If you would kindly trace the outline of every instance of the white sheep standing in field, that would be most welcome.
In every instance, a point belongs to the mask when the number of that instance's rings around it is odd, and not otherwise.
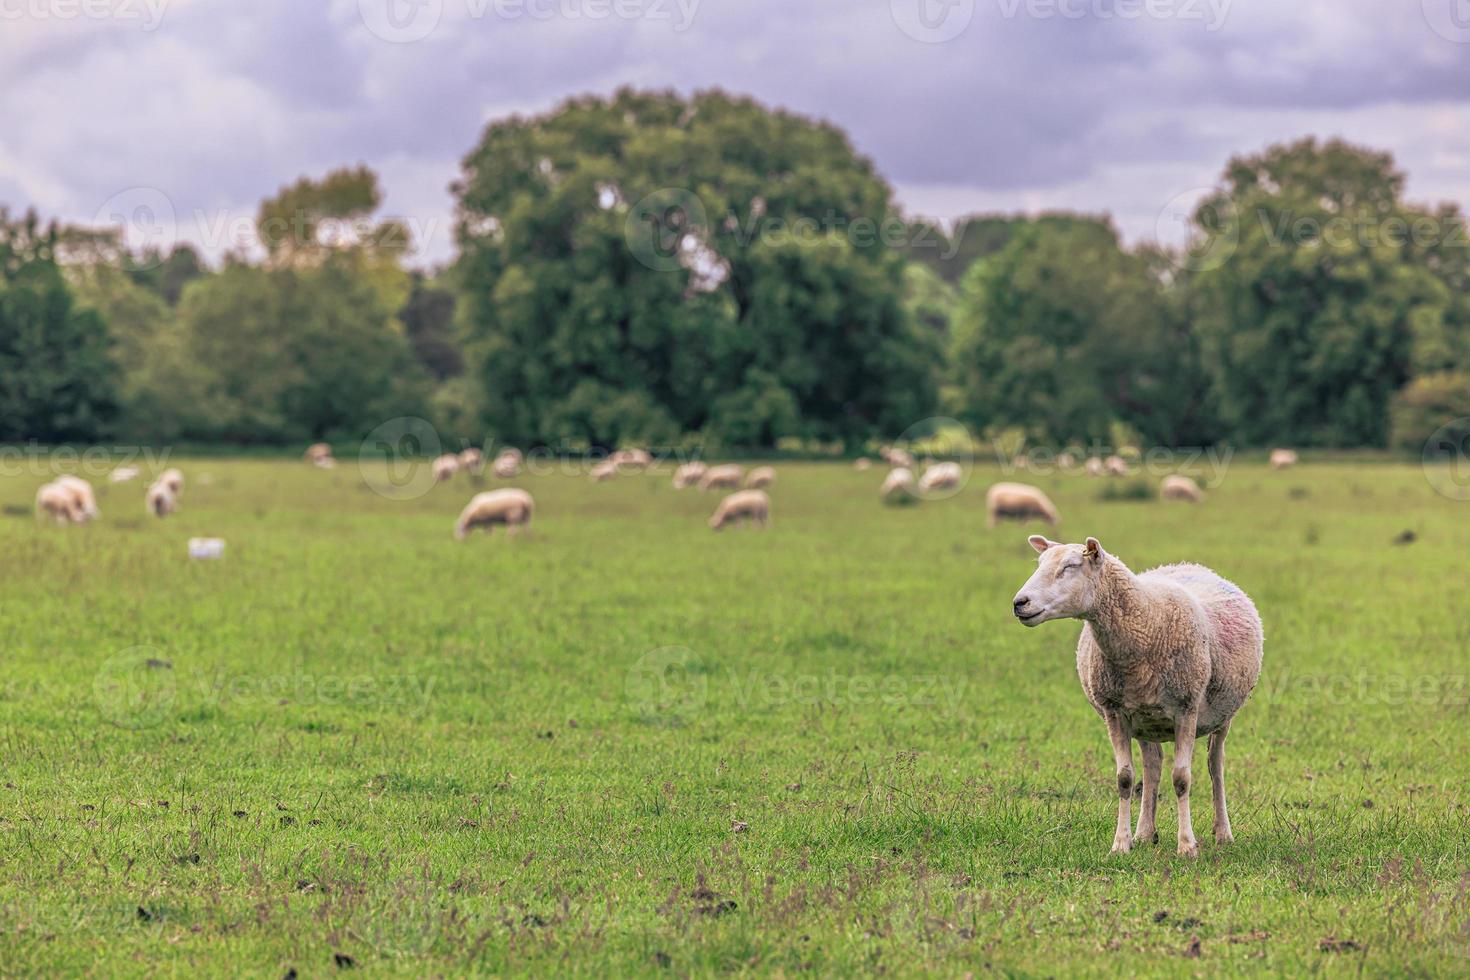
[[[701,491],[707,491],[711,489],[735,489],[740,486],[744,472],[742,467],[737,464],[725,464],[709,467],[700,479],[698,486]]]
[[[145,496],[145,507],[148,513],[155,517],[162,518],[172,514],[177,508],[177,497],[170,485],[166,483],[160,478],[148,487]]]
[[[1130,468],[1126,460],[1118,455],[1111,455],[1105,460],[1104,464],[1107,474],[1113,476],[1127,476],[1130,472]]]
[[[1176,743],[1172,779],[1178,799],[1178,854],[1198,857],[1189,808],[1195,737],[1209,735],[1208,766],[1212,784],[1216,843],[1232,841],[1224,787],[1224,745],[1231,721],[1255,687],[1263,661],[1263,628],[1255,606],[1242,589],[1197,563],[1168,565],[1136,575],[1089,536],[1084,544],[1061,544],[1036,535],[1028,540],[1039,555],[1037,570],[1013,599],[1013,614],[1027,626],[1065,617],[1085,621],[1077,649],[1077,669],[1086,697],[1106,723],[1114,751],[1119,802],[1113,853],[1128,853],[1134,841],[1157,842],[1155,815],[1164,741]],[[1132,740],[1139,742],[1143,766],[1143,796],[1136,834],[1130,834],[1130,809],[1134,779]]]
[[[457,454],[449,453],[435,458],[432,464],[432,473],[435,483],[443,482],[451,479],[459,469],[459,460]]]
[[[770,487],[775,483],[776,475],[774,468],[769,466],[763,466],[752,469],[745,479],[744,486],[748,489],[761,489]]]
[[[708,466],[702,462],[694,461],[679,465],[673,474],[672,483],[674,489],[681,490],[696,485],[708,470]]]
[[[589,474],[590,479],[596,482],[604,482],[615,478],[619,473],[619,465],[610,458],[601,461],[592,467]]]
[[[63,525],[85,523],[87,519],[86,513],[71,490],[55,482],[43,484],[38,490],[35,499],[36,514],[38,518],[51,518],[55,523]]]
[[[319,442],[308,447],[304,453],[304,457],[307,461],[320,466],[325,462],[332,459],[332,449],[330,445],[323,442]]]
[[[880,497],[885,503],[896,504],[913,503],[917,498],[917,486],[912,470],[906,467],[898,467],[889,472],[880,488]]]
[[[1279,448],[1270,452],[1269,463],[1273,469],[1280,470],[1289,468],[1299,463],[1299,457],[1296,451],[1289,449]]]
[[[654,461],[652,455],[644,449],[633,448],[617,450],[609,456],[609,460],[621,469],[636,472],[640,472],[652,466]]]
[[[904,468],[912,470],[916,464],[914,457],[908,451],[892,446],[886,446],[881,449],[878,455],[893,468]]]
[[[468,473],[477,475],[483,470],[485,461],[483,452],[479,449],[474,447],[470,447],[461,451],[458,455],[458,461],[459,467]]]
[[[92,486],[87,480],[71,475],[66,475],[57,478],[54,483],[63,488],[73,496],[78,512],[82,514],[82,522],[94,520],[100,517],[100,513]]]
[[[511,479],[519,475],[523,461],[523,457],[519,450],[513,449],[506,449],[498,454],[492,465],[492,473],[498,479]]]
[[[1198,503],[1203,501],[1204,493],[1195,480],[1190,477],[1179,474],[1174,474],[1162,478],[1160,495],[1162,499]]]
[[[926,492],[934,492],[958,489],[963,481],[963,470],[957,462],[942,462],[929,467],[923,474],[919,481],[920,490]]]
[[[175,497],[180,496],[184,485],[184,476],[178,468],[168,468],[159,475],[155,482],[165,485]]]
[[[1076,468],[1077,460],[1074,454],[1069,451],[1062,451],[1056,458],[1056,464],[1058,469],[1065,472]]]
[[[1105,474],[1105,465],[1100,457],[1092,456],[1087,459],[1085,465],[1085,472],[1090,477],[1099,477]]]
[[[718,506],[709,521],[709,526],[716,531],[735,523],[754,524],[764,528],[769,525],[770,503],[768,495],[764,491],[747,489],[726,496]]]
[[[529,528],[534,509],[534,503],[530,494],[521,489],[506,488],[481,493],[472,498],[460,515],[456,523],[454,534],[455,540],[464,540],[470,531],[482,526],[489,534],[496,524],[505,526],[509,534],[515,535],[521,528]]]
[[[1035,518],[1054,526],[1060,522],[1059,512],[1046,494],[1037,487],[1025,484],[1004,482],[992,485],[988,490],[986,499],[988,527],[995,527],[1000,520],[1013,519],[1023,523]]]
[[[866,457],[860,457],[854,461],[854,469],[859,472],[865,472],[869,470],[872,464],[871,460]]]

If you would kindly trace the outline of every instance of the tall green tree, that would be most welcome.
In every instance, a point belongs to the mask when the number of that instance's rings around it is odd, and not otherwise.
[[[1200,240],[1188,257],[1199,330],[1218,387],[1223,420],[1235,439],[1249,444],[1384,445],[1388,438],[1390,401],[1420,361],[1423,367],[1448,367],[1454,345],[1445,329],[1455,329],[1450,288],[1424,259],[1437,250],[1433,243],[1415,246],[1408,236],[1417,219],[1426,217],[1403,204],[1403,177],[1389,156],[1340,142],[1307,139],[1230,160],[1219,192],[1203,201],[1195,215]],[[1452,233],[1443,225],[1430,238]]]
[[[55,225],[43,229],[34,213],[16,221],[0,209],[0,439],[51,442],[98,439],[107,434],[116,411],[116,366],[111,357],[112,340],[104,320],[96,311],[78,307],[56,261],[59,234]]]
[[[579,98],[544,116],[495,122],[466,160],[459,185],[461,258],[458,266],[469,368],[482,390],[486,427],[509,440],[610,444],[702,430],[727,441],[769,444],[786,435],[851,441],[901,429],[932,412],[936,381],[935,351],[903,307],[903,255],[882,243],[879,227],[896,216],[888,187],[837,128],[714,91],[693,96],[624,90],[609,98]]]

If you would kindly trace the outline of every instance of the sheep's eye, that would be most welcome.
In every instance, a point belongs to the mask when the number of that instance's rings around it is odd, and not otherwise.
[[[1071,563],[1062,566],[1061,571],[1064,573],[1071,570],[1076,569],[1081,567],[1081,562]]]

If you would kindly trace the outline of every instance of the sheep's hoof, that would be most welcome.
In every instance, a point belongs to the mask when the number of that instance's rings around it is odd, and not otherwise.
[[[1146,832],[1140,832],[1135,835],[1134,842],[1157,845],[1159,842],[1159,836],[1157,830],[1153,830]]]
[[[1221,831],[1216,831],[1215,836],[1215,840],[1217,844],[1228,844],[1233,843],[1233,835],[1229,829]]]
[[[1190,841],[1181,841],[1178,846],[1178,856],[1192,858],[1198,858],[1199,854],[1198,844],[1192,840]]]
[[[1110,853],[1115,855],[1120,854],[1128,854],[1131,850],[1132,840],[1128,837],[1115,837]]]

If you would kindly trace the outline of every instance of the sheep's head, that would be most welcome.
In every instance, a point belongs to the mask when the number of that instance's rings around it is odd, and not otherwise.
[[[1039,554],[1037,569],[1013,599],[1013,613],[1025,626],[1034,626],[1049,620],[1084,617],[1094,606],[1106,555],[1096,538],[1088,537],[1085,544],[1065,544],[1052,541],[1040,535],[1032,535],[1028,541]]]

